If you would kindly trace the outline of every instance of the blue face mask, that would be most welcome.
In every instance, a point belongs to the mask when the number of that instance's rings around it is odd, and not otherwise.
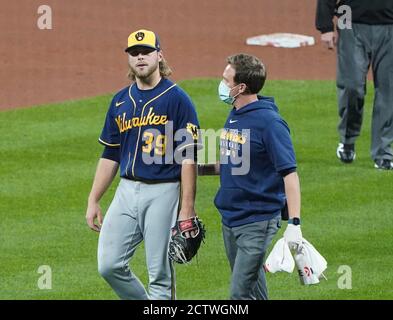
[[[232,89],[236,87],[237,86],[235,86],[231,88],[228,86],[222,81],[221,81],[218,88],[218,92],[220,100],[227,104],[232,105],[234,102],[236,98],[240,93],[235,96],[234,97],[230,96],[230,92]]]

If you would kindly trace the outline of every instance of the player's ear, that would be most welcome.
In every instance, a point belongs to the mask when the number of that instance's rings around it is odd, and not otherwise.
[[[158,57],[160,63],[163,59],[163,54],[161,49],[159,52],[158,50]]]

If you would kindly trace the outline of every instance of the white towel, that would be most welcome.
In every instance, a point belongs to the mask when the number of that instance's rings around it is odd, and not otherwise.
[[[295,263],[287,243],[285,241],[283,237],[277,241],[267,259],[264,266],[266,271],[273,273],[283,271],[290,273],[292,273],[295,266]]]
[[[265,262],[264,268],[268,272],[272,273],[284,271],[292,274],[295,264],[296,264],[301,283],[304,284],[314,284],[319,283],[319,278],[324,277],[323,272],[327,267],[327,262],[324,257],[320,254],[310,242],[303,238],[302,245],[297,248],[294,253],[294,258],[292,255],[287,243],[285,241],[283,237],[277,241]]]
[[[327,262],[325,258],[316,250],[314,246],[305,239],[303,237],[303,246],[307,253],[310,259],[310,263],[312,267],[314,272],[317,276],[319,278],[324,277],[323,272],[326,270],[327,266]]]

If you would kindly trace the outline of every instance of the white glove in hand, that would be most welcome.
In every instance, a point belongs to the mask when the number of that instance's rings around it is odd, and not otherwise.
[[[287,243],[290,249],[297,249],[298,246],[302,244],[302,234],[301,230],[300,225],[298,225],[288,224],[286,229],[284,233],[284,239]]]

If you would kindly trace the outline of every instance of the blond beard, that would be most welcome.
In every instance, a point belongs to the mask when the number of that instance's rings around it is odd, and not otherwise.
[[[129,67],[134,75],[138,78],[143,80],[144,79],[148,79],[159,67],[159,63],[158,60],[155,64],[148,67],[143,71],[141,72],[134,68],[129,64]]]

